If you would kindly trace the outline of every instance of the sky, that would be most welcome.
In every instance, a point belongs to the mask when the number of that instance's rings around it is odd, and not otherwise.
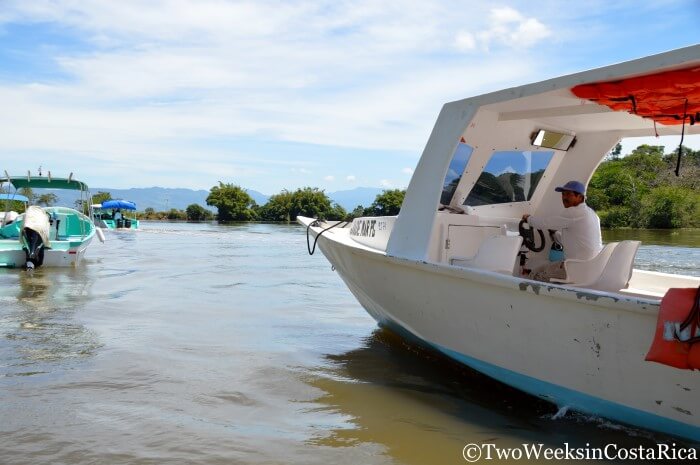
[[[236,184],[268,195],[305,186],[319,187],[328,192],[364,187],[406,188],[443,103],[509,87],[517,86],[699,43],[700,0],[653,0],[522,1],[344,0],[290,1],[163,0],[0,0],[0,168],[13,175],[50,170],[55,177],[71,173],[91,186],[120,189],[134,187],[180,187],[207,190],[221,182]],[[623,154],[644,143],[674,147],[679,138],[623,141]],[[684,145],[700,150],[700,136],[692,136]]]

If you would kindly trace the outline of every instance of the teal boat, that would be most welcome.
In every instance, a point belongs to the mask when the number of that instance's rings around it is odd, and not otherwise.
[[[134,202],[123,200],[109,200],[99,204],[93,204],[95,224],[100,227],[112,230],[117,229],[138,229],[139,220],[134,217],[130,218],[125,216],[124,211],[136,211],[136,206]]]
[[[5,181],[14,191],[5,196],[5,210],[0,227],[0,267],[23,267],[32,268],[40,266],[57,267],[76,266],[80,264],[88,247],[96,234],[103,243],[104,236],[101,230],[96,227],[92,219],[92,210],[90,193],[87,185],[72,178],[72,174],[67,178],[33,176],[11,177],[7,174]],[[66,189],[79,191],[82,204],[88,206],[89,216],[72,208],[59,206],[46,207],[30,206],[28,199],[17,194],[18,189]],[[11,208],[18,200],[24,204],[24,212],[13,215]]]

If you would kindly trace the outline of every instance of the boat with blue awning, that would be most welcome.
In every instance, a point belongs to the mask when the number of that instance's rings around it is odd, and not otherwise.
[[[133,216],[128,218],[125,214],[126,211],[136,212],[136,207],[135,202],[119,199],[105,201],[100,204],[94,204],[94,215],[95,223],[99,226],[110,230],[119,229],[138,229],[139,224],[139,220]]]

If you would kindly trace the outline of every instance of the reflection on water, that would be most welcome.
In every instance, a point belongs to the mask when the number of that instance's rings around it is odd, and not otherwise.
[[[576,415],[554,420],[554,407],[499,384],[377,328],[321,254],[307,256],[304,228],[293,225],[237,225],[144,223],[139,231],[109,231],[106,243],[91,244],[85,264],[77,269],[0,270],[0,442],[3,464],[82,463],[149,464],[453,464],[464,463],[460,451],[469,442],[490,441],[502,445],[532,442],[556,445],[592,443],[644,444],[664,438]],[[675,247],[691,257],[696,249]]]
[[[34,271],[28,271],[20,272],[19,277],[19,290],[17,298],[20,303],[36,308],[46,305],[47,299],[46,294],[52,284],[44,274],[45,270],[41,268]]]
[[[612,442],[624,447],[651,447],[659,441],[672,443],[677,441],[597,419],[570,414],[564,419],[555,419],[556,409],[550,404],[517,391],[456,363],[430,350],[409,344],[390,332],[378,329],[365,341],[365,345],[343,354],[327,356],[330,365],[317,372],[318,376],[308,382],[325,393],[315,401],[324,406],[319,410],[343,415],[345,422],[320,433],[309,442],[318,446],[341,447],[375,444],[376,450],[392,461],[408,464],[445,463],[459,463],[461,450],[467,443],[492,443],[502,447],[516,447],[523,443],[542,443],[555,448],[569,442],[571,447],[602,447]]]
[[[33,271],[14,270],[0,277],[3,283],[0,294],[4,306],[0,315],[0,357],[3,362],[0,376],[25,376],[55,371],[56,367],[61,370],[68,359],[85,357],[92,355],[99,344],[95,335],[74,319],[75,314],[81,310],[83,304],[89,297],[88,291],[93,278],[82,268],[53,269],[49,268],[40,268]]]

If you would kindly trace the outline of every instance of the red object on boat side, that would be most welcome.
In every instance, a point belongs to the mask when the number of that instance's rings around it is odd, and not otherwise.
[[[571,89],[572,93],[580,98],[587,99],[607,106],[616,111],[626,111],[665,125],[678,125],[688,121],[691,125],[700,120],[700,66],[686,69],[670,71],[614,81],[578,85]]]
[[[679,326],[692,314],[694,320],[685,332],[686,336],[691,337],[700,335],[700,328],[698,324],[698,302],[700,298],[700,288],[672,288],[664,295],[659,312],[655,336],[650,349],[645,358],[646,361],[652,361],[682,369],[700,369],[700,341],[694,343],[682,342],[675,337]]]

